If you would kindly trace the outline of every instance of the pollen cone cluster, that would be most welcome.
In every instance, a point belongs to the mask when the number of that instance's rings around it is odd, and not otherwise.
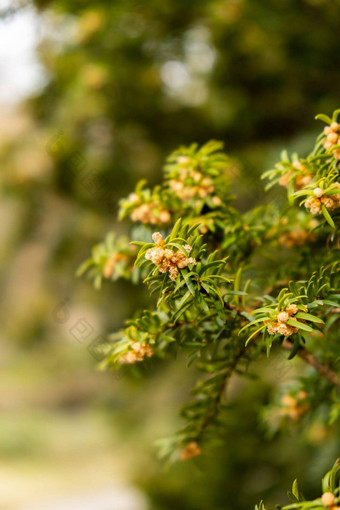
[[[340,505],[339,507],[336,503],[336,498],[332,492],[325,492],[321,497],[321,501],[324,507],[328,507],[326,508],[332,510],[336,510],[340,509]]]
[[[314,188],[314,196],[307,199],[305,203],[305,207],[308,208],[313,215],[320,214],[322,210],[321,207],[323,204],[327,210],[333,210],[340,207],[340,183],[335,183],[332,187],[339,189],[339,193],[334,194],[328,196],[323,194],[323,190],[320,188]]]
[[[194,181],[194,185],[186,185],[182,179],[172,179],[169,181],[169,185],[178,195],[181,199],[185,201],[191,198],[197,197],[204,198],[213,193],[214,187],[212,181],[209,177],[203,177],[198,171],[193,171],[189,176]]]
[[[269,333],[273,335],[278,333],[287,337],[297,332],[298,328],[291,326],[286,322],[298,312],[298,308],[295,304],[291,304],[287,306],[286,310],[279,313],[278,314],[275,321],[270,323],[267,328]]]
[[[313,175],[309,173],[307,167],[302,164],[298,159],[292,163],[293,168],[299,171],[299,174],[295,176],[294,187],[295,191],[302,189],[309,184],[313,177]],[[279,180],[279,185],[289,188],[290,176],[294,173],[289,171],[281,176]]]
[[[281,403],[283,407],[280,414],[289,416],[293,421],[298,421],[302,414],[308,411],[309,405],[305,403],[306,399],[308,395],[305,391],[300,391],[297,395],[297,399],[289,395],[284,395],[281,399]]]
[[[188,257],[181,251],[174,252],[172,249],[168,249],[164,247],[164,241],[162,235],[158,232],[153,234],[152,238],[156,245],[155,247],[148,250],[145,255],[145,259],[152,261],[158,268],[161,273],[169,272],[171,280],[176,280],[178,273],[178,269],[182,269],[191,264],[195,265],[196,261],[193,257]],[[189,244],[182,246],[188,254],[191,252],[192,248]]]
[[[138,361],[142,361],[146,357],[150,357],[153,355],[153,351],[149,344],[141,344],[136,342],[132,344],[132,349],[121,356],[118,361],[121,364],[132,364]]]
[[[131,219],[135,222],[139,221],[146,224],[150,224],[154,225],[159,224],[165,224],[170,222],[171,216],[169,211],[163,208],[155,202],[151,202],[149,203],[143,203],[135,208],[131,214]]]
[[[307,243],[307,242],[311,242],[316,240],[315,234],[306,231],[299,228],[283,233],[279,238],[278,241],[279,244],[284,245],[288,247],[297,246],[301,246]]]
[[[114,272],[116,264],[125,262],[128,258],[127,256],[119,253],[113,253],[109,258],[106,263],[103,270],[103,274],[105,278],[110,278]]]
[[[200,447],[196,441],[191,441],[193,442],[188,443],[185,448],[181,451],[180,456],[180,460],[185,460],[193,458],[200,455],[202,451]]]
[[[191,159],[185,156],[180,156],[177,161],[178,164],[183,165],[175,179],[169,179],[169,186],[184,202],[192,198],[197,197],[203,199],[213,194],[215,189],[211,178],[203,175],[200,171],[191,167]]]
[[[336,145],[340,144],[340,135],[339,137],[340,126],[337,122],[333,122],[330,126],[326,126],[324,129],[324,134],[325,132],[326,137],[323,141],[323,145],[327,150],[330,149]],[[340,159],[340,149],[334,149],[333,153],[336,159]]]

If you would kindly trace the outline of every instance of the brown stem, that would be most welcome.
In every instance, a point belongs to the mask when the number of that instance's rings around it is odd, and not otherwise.
[[[319,362],[317,358],[312,354],[304,348],[300,346],[297,352],[297,355],[306,362],[315,368],[318,372],[318,373],[324,377],[330,382],[335,385],[340,387],[340,379],[336,372],[327,366]],[[289,340],[285,339],[282,344],[283,349],[291,351],[293,347],[293,345]]]
[[[214,420],[218,414],[224,395],[228,380],[231,376],[233,372],[236,368],[240,359],[243,355],[245,353],[246,347],[242,346],[236,355],[233,361],[229,364],[224,376],[217,390],[215,399],[214,400],[214,405],[212,409],[205,418],[199,427],[199,431],[197,435],[197,440],[202,435],[205,430]]]

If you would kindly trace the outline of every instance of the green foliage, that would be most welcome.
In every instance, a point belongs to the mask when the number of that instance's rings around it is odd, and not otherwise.
[[[331,470],[327,472],[322,481],[322,496],[311,501],[306,501],[298,487],[297,480],[293,481],[292,490],[288,492],[288,496],[291,501],[291,504],[283,506],[279,505],[276,507],[281,510],[295,510],[293,509],[305,510],[309,509],[322,510],[326,508],[335,509],[339,508],[338,504],[340,503],[340,459],[338,459]],[[255,510],[266,510],[262,501],[259,506],[255,505]]]
[[[144,181],[138,185],[135,192],[121,203],[121,218],[128,216],[135,222],[143,224],[142,230],[135,229],[132,233],[142,235],[130,245],[139,247],[134,269],[157,298],[154,311],[146,308],[137,318],[127,322],[125,329],[111,337],[111,347],[106,345],[106,359],[101,363],[105,367],[124,368],[153,357],[166,358],[185,353],[188,366],[194,365],[203,376],[192,391],[193,401],[183,407],[181,414],[186,424],[177,434],[160,442],[160,455],[169,460],[198,457],[207,443],[213,443],[222,434],[228,408],[225,403],[226,385],[234,374],[250,378],[249,365],[265,353],[282,348],[291,351],[287,363],[297,356],[308,362],[314,369],[296,382],[296,388],[281,399],[281,415],[300,422],[323,407],[326,420],[334,423],[338,416],[336,389],[340,384],[337,370],[340,353],[337,338],[339,268],[336,243],[338,197],[337,166],[338,156],[336,144],[331,150],[323,145],[324,134],[317,138],[315,147],[310,156],[294,165],[300,173],[309,175],[299,194],[312,192],[317,204],[322,204],[327,212],[319,207],[318,213],[324,215],[326,221],[310,221],[308,212],[303,212],[289,199],[297,195],[288,184],[288,204],[281,210],[275,203],[244,213],[238,212],[228,189],[231,160],[221,152],[221,143],[210,142],[199,149],[196,144],[181,148],[170,155],[164,168],[164,181],[152,189],[146,189]],[[94,255],[80,271],[89,269],[98,280],[111,253],[121,253],[115,243],[110,241],[95,250]],[[287,163],[264,175],[275,183],[283,172],[287,172]],[[331,122],[332,141],[338,136],[339,125],[335,122],[337,111]],[[300,503],[301,496],[295,483],[291,494],[295,504]],[[280,264],[268,265],[269,254],[275,250]],[[154,225],[160,225],[163,231],[152,233]],[[285,253],[281,259],[279,254],[284,245]]]
[[[256,323],[256,329],[248,339],[247,344],[256,335],[273,325],[277,325],[280,314],[285,313],[286,309],[292,305],[297,308],[295,313],[286,318],[285,323],[289,326],[296,328],[296,342],[294,342],[294,348],[293,355],[296,355],[299,346],[300,340],[304,343],[308,340],[308,335],[303,334],[303,332],[312,333],[319,328],[323,328],[325,324],[324,320],[317,316],[307,312],[312,309],[315,314],[318,310],[328,321],[331,316],[333,307],[339,307],[339,295],[335,294],[338,288],[339,278],[338,268],[339,264],[336,262],[327,268],[322,267],[319,271],[315,271],[307,282],[298,282],[290,281],[287,288],[282,288],[275,300],[272,296],[260,298],[263,302],[261,307],[255,309],[249,315],[251,322],[242,328],[241,332],[248,328],[253,327]],[[268,355],[272,344],[270,336],[264,334],[264,341],[267,341]],[[281,336],[290,336],[289,330],[287,335],[281,332]],[[280,334],[280,331],[275,331],[271,334]],[[318,309],[322,307],[321,311]]]
[[[315,118],[325,121],[328,125],[316,140],[316,144],[314,149],[306,158],[299,160],[297,154],[293,154],[291,161],[286,152],[282,152],[282,158],[281,162],[275,165],[275,169],[264,173],[263,178],[268,178],[270,182],[267,189],[278,183],[287,187],[288,200],[293,200],[297,198],[307,196],[299,203],[311,208],[313,214],[322,212],[325,219],[332,228],[335,228],[334,220],[329,213],[328,209],[333,209],[333,204],[327,205],[327,200],[321,204],[316,203],[313,210],[313,206],[308,205],[308,200],[312,199],[316,200],[320,197],[327,198],[337,196],[339,192],[336,182],[338,175],[338,169],[340,154],[339,150],[340,146],[338,142],[338,124],[337,122],[340,110],[336,110],[333,115],[332,119],[324,115],[319,115]],[[334,140],[328,141],[329,136],[334,136]],[[320,193],[315,194],[313,190],[318,190]],[[328,137],[326,132],[327,128],[329,131]],[[339,219],[338,213],[335,220]],[[332,126],[336,127],[332,132]]]
[[[145,181],[141,181],[136,187],[135,191],[122,201],[119,215],[120,219],[130,216],[133,221],[139,221],[145,224],[167,226],[182,216],[187,223],[194,224],[201,223],[208,230],[214,232],[221,224],[228,200],[226,192],[226,186],[230,172],[234,167],[235,163],[222,152],[222,146],[220,142],[211,141],[200,148],[195,143],[189,147],[181,147],[169,156],[164,167],[164,179],[162,185],[155,186],[152,190],[145,187]]]
[[[336,35],[337,3],[327,4],[322,0],[317,3],[304,0],[298,3],[290,0],[277,6],[275,0],[244,0],[225,4],[224,0],[183,2],[176,0],[161,5],[151,0],[140,3],[130,0],[119,0],[113,3],[88,1],[34,0],[39,9],[48,7],[60,16],[68,16],[76,34],[61,51],[49,44],[42,53],[47,68],[59,71],[39,99],[39,115],[43,118],[52,114],[54,120],[69,114],[62,107],[73,105],[72,112],[74,125],[94,115],[108,114],[120,128],[119,137],[111,154],[119,168],[125,167],[120,160],[125,143],[131,147],[136,139],[141,143],[161,143],[163,151],[180,143],[204,139],[207,132],[218,133],[235,146],[265,137],[281,137],[302,127],[308,128],[310,119],[316,109],[331,108],[338,98],[339,71],[334,58],[339,52],[339,42]],[[187,75],[186,83],[177,85],[169,78],[175,62],[179,71]],[[85,144],[86,132],[80,132],[76,140]],[[128,155],[137,162],[138,150]],[[86,113],[81,107],[85,99],[87,103]],[[326,69],[328,79],[323,79]]]
[[[114,281],[121,277],[130,279],[135,282],[138,276],[132,268],[135,251],[129,244],[128,239],[124,237],[117,238],[114,233],[110,232],[106,237],[105,241],[93,247],[92,252],[92,256],[85,261],[79,268],[77,272],[77,276],[81,276],[86,273],[93,281],[95,288],[100,289],[103,277],[110,279]]]
[[[308,158],[313,176],[327,177],[333,158],[330,149],[316,148],[314,162],[306,150],[318,125],[310,123],[315,111],[333,111],[338,99],[340,40],[338,36],[338,3],[324,0],[275,0],[151,1],[118,0],[114,2],[34,0],[38,9],[46,9],[40,22],[49,24],[39,45],[38,57],[45,71],[45,85],[24,105],[31,118],[19,119],[19,128],[13,135],[12,124],[3,132],[1,187],[5,193],[4,207],[17,216],[18,227],[4,223],[4,282],[18,273],[17,259],[20,254],[32,276],[37,257],[31,263],[25,249],[43,236],[42,246],[50,249],[42,270],[47,289],[36,299],[32,288],[28,318],[15,303],[10,315],[4,307],[4,336],[9,329],[14,339],[32,344],[49,338],[55,344],[54,328],[46,327],[52,305],[67,291],[75,301],[89,298],[81,283],[69,289],[70,271],[104,232],[116,228],[111,221],[118,197],[125,197],[142,175],[150,182],[138,188],[141,204],[152,203],[153,223],[134,223],[128,238],[149,244],[154,229],[167,236],[178,218],[199,229],[206,247],[203,260],[217,249],[216,260],[228,259],[222,274],[231,281],[217,287],[226,293],[225,312],[227,318],[220,336],[236,348],[243,345],[256,326],[235,335],[257,315],[252,313],[270,296],[276,302],[281,290],[294,283],[308,282],[313,272],[330,268],[336,259],[338,211],[321,207],[321,214],[312,215],[299,201],[311,197],[311,188],[300,181],[308,195],[297,196],[292,184],[288,194],[294,205],[282,199],[285,189],[274,185],[267,195],[268,206],[257,180],[260,168],[271,168],[267,162],[282,142],[298,150],[303,164]],[[313,457],[313,470],[306,468],[304,490],[310,490],[314,472],[323,469],[326,457],[336,456],[340,409],[337,388],[311,366],[309,371],[298,360],[307,348],[326,369],[337,371],[339,360],[337,298],[326,304],[308,302],[308,313],[326,324],[305,321],[314,333],[301,330],[287,338],[262,332],[254,335],[234,372],[250,377],[246,356],[253,360],[252,369],[260,371],[258,384],[251,379],[245,392],[234,388],[242,384],[236,377],[228,397],[229,409],[218,404],[219,424],[214,419],[199,440],[207,452],[217,430],[230,439],[218,455],[204,456],[205,488],[211,499],[204,501],[195,481],[187,484],[190,469],[183,465],[176,483],[152,484],[151,491],[163,490],[161,508],[223,508],[244,508],[252,495],[248,471],[261,469],[261,461],[277,469],[282,484],[290,466],[285,448],[278,452],[274,447],[281,441],[296,452],[297,464]],[[133,351],[132,343],[144,342],[143,331],[155,355],[130,367],[110,360],[123,331],[102,346],[108,365],[124,373],[148,372],[149,377],[137,378],[143,415],[147,414],[142,402],[159,402],[148,385],[166,363],[168,368],[181,360],[156,362],[158,358],[192,357],[191,369],[179,373],[181,390],[168,391],[168,399],[185,400],[204,353],[202,348],[190,350],[190,341],[200,342],[200,331],[186,323],[190,309],[173,324],[172,313],[154,307],[158,291],[148,301],[145,290],[123,282],[109,286],[119,276],[138,283],[156,268],[149,263],[133,268],[136,253],[120,236],[91,257],[86,274],[98,284],[102,281],[102,304],[98,314],[107,321],[101,329],[114,330],[138,299],[145,310],[134,314],[124,331],[136,320],[136,327],[130,330],[122,354]],[[201,145],[210,137],[227,141],[226,172],[216,184],[216,195],[223,198],[219,207],[206,195],[199,215],[192,199],[181,201],[161,176],[160,163],[172,148],[195,141]],[[277,433],[269,448],[259,440],[263,431],[255,423],[255,409],[259,409],[266,428]],[[283,406],[279,398],[287,393],[299,403],[298,411]],[[6,16],[30,2],[17,1],[0,14]],[[228,345],[217,352],[233,361],[234,348]],[[309,439],[314,424],[323,430],[323,439]],[[2,290],[5,305],[13,291],[7,283]],[[293,155],[287,168],[299,178],[299,170],[291,165],[298,157]],[[179,446],[175,437],[172,449],[175,459],[186,440]],[[128,198],[126,218],[137,208]],[[325,187],[326,197],[335,192],[333,181]],[[271,395],[267,394],[273,371],[276,375]],[[202,383],[215,374],[202,370]],[[280,349],[289,342],[295,348],[289,353]],[[199,427],[199,417],[184,423]],[[138,438],[142,443],[143,433],[137,419]],[[301,390],[309,395],[300,402],[297,396]],[[262,355],[272,340],[269,358]],[[333,117],[319,116],[329,126]],[[210,321],[204,327],[207,340],[211,325]],[[13,260],[16,268],[8,274],[8,266]],[[165,275],[171,290],[177,285]],[[272,423],[274,411],[279,415],[278,423]],[[287,388],[286,371],[293,381]],[[151,327],[157,339],[148,338]],[[281,352],[280,370],[275,366]],[[181,483],[183,494],[175,493]],[[325,452],[321,460],[316,450]],[[284,359],[295,354],[295,360]]]

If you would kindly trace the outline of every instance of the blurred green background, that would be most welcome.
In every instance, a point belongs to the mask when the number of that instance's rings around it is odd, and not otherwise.
[[[339,450],[339,436],[316,422],[303,431],[297,425],[270,436],[259,419],[258,410],[269,401],[275,390],[303,369],[297,361],[290,370],[276,370],[286,362],[281,360],[253,367],[260,381],[233,381],[224,444],[193,463],[182,463],[166,471],[156,457],[155,440],[172,433],[180,424],[177,408],[188,399],[195,373],[186,369],[184,360],[156,363],[140,377],[122,377],[97,371],[92,346],[101,336],[119,328],[125,319],[146,303],[146,291],[125,282],[104,285],[100,293],[74,275],[77,267],[110,229],[125,232],[128,226],[116,223],[117,201],[129,193],[139,178],[147,178],[151,185],[161,181],[161,165],[166,154],[180,145],[212,139],[224,140],[227,152],[243,161],[243,173],[232,185],[243,211],[264,198],[256,184],[258,176],[278,159],[281,148],[307,151],[320,127],[313,119],[318,112],[330,113],[339,106],[340,42],[337,27],[340,11],[339,0],[170,0],[62,1],[0,2],[0,69],[4,72],[0,92],[1,229],[0,258],[1,297],[0,446],[0,508],[8,510],[42,509],[79,510],[157,510],[250,509],[263,497],[269,505],[286,501],[284,493],[297,476],[309,497],[318,496],[320,476],[332,465]]]

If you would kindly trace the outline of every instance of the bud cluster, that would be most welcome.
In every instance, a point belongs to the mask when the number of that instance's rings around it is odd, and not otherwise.
[[[335,504],[336,502],[336,498],[332,492],[325,492],[321,497],[322,504],[329,509],[334,510],[336,510],[340,508],[339,506]]]
[[[153,234],[152,238],[156,245],[154,248],[148,249],[144,257],[156,265],[161,273],[169,272],[170,278],[172,280],[176,280],[178,273],[178,269],[182,269],[186,267],[190,264],[196,265],[196,261],[193,257],[188,257],[179,249],[176,253],[171,249],[165,248],[163,237],[159,232]],[[186,243],[183,247],[189,255],[193,247],[187,244]]]
[[[180,175],[180,179],[171,179],[169,182],[169,186],[172,190],[176,192],[179,197],[184,201],[193,198],[198,197],[203,199],[212,194],[214,190],[214,187],[212,183],[212,179],[208,177],[203,177],[201,173],[195,170],[193,171],[182,169]],[[193,184],[186,184],[185,181],[188,177],[193,180]]]
[[[130,216],[131,220],[135,222],[139,221],[145,224],[150,224],[154,225],[159,224],[166,224],[170,222],[171,218],[170,212],[161,205],[154,201],[141,203],[141,200],[136,193],[131,193],[127,199],[132,203],[136,203],[137,206],[134,208]],[[137,205],[138,201],[141,204]]]
[[[279,312],[277,316],[275,321],[270,323],[267,327],[269,334],[273,335],[278,333],[287,337],[297,332],[299,328],[287,324],[287,321],[295,315],[298,311],[298,307],[294,304],[289,304],[285,311]]]
[[[177,164],[184,165],[178,171],[176,177],[169,180],[168,183],[169,187],[177,194],[179,198],[185,202],[191,199],[196,198],[204,199],[214,193],[215,189],[211,177],[205,176],[198,170],[191,166],[191,159],[186,156],[179,156],[177,160]],[[213,196],[212,201],[215,206],[219,206],[222,203],[218,196]]]
[[[132,349],[120,356],[118,360],[119,364],[133,364],[138,361],[142,361],[146,357],[151,357],[153,354],[153,350],[149,344],[141,344],[138,342],[136,342],[131,345]]]
[[[187,444],[185,448],[181,451],[180,455],[180,459],[183,460],[187,460],[195,457],[201,455],[202,451],[200,447],[196,441],[191,441],[191,442]]]
[[[103,276],[106,278],[110,278],[114,272],[116,264],[119,263],[123,263],[127,261],[128,261],[128,256],[120,253],[113,253],[108,259],[104,267],[103,272]]]
[[[281,403],[283,407],[281,411],[281,415],[288,415],[293,421],[297,421],[300,417],[309,407],[309,404],[303,403],[307,397],[307,393],[304,391],[300,391],[295,398],[290,395],[284,395],[281,399]]]
[[[313,215],[320,214],[322,210],[321,206],[324,205],[328,211],[333,210],[340,207],[340,183],[334,183],[333,188],[339,189],[339,193],[333,194],[335,195],[330,195],[324,194],[324,190],[321,188],[315,188],[313,192],[314,196],[312,196],[306,200],[305,205],[306,208],[310,209],[310,211]]]
[[[286,232],[281,235],[278,239],[278,243],[285,246],[289,247],[296,246],[301,246],[309,242],[312,242],[316,240],[316,236],[314,233],[303,230],[300,228],[296,228]]]
[[[340,144],[340,139],[339,135],[340,125],[336,122],[332,122],[330,126],[326,126],[324,129],[324,133],[326,137],[323,141],[323,145],[326,150],[330,149],[336,145]],[[340,149],[334,149],[333,153],[336,159],[340,159]]]
[[[313,177],[313,174],[309,173],[307,167],[298,160],[296,160],[292,163],[292,167],[299,172],[295,178],[294,187],[296,191],[302,189],[309,184]],[[281,186],[288,188],[289,186],[290,178],[293,172],[289,171],[287,173],[283,174],[280,178],[278,182]]]

